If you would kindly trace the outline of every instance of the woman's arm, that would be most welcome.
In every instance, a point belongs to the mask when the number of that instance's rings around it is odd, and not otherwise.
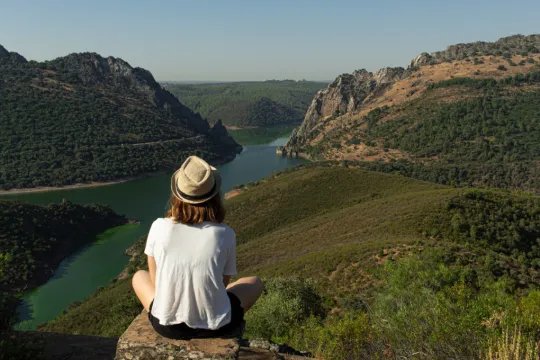
[[[154,286],[155,286],[156,265],[156,264],[153,256],[147,256],[148,260],[148,267],[151,281]]]

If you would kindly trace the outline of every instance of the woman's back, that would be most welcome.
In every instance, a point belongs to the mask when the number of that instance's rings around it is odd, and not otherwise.
[[[169,218],[160,218],[153,223],[149,233],[145,253],[155,258],[156,265],[155,296],[151,312],[158,319],[161,325],[168,325],[184,323],[192,328],[209,329],[217,329],[230,322],[230,305],[223,280],[223,275],[236,275],[236,237],[234,231],[226,225],[209,222],[204,222],[200,224],[188,225],[174,222]]]

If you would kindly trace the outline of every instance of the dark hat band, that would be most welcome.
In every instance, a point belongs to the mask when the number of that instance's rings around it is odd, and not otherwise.
[[[192,201],[196,201],[205,199],[215,191],[218,183],[219,182],[215,181],[214,185],[210,191],[205,194],[201,195],[193,196],[186,194],[180,190],[177,184],[176,185],[177,192],[178,192],[181,197],[187,200]]]

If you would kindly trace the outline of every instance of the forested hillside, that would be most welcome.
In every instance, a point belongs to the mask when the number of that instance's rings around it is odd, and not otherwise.
[[[178,97],[182,102],[212,123],[221,119],[225,124],[239,127],[268,126],[300,123],[316,92],[328,84],[320,82],[284,80],[278,81],[225,83],[196,85],[175,84],[171,83],[165,84],[166,88]]]
[[[227,223],[236,230],[238,242],[238,265],[241,275],[256,274],[265,277],[266,293],[247,315],[247,337],[271,337],[329,359],[392,358],[411,358],[419,350],[431,359],[487,357],[488,351],[496,351],[505,337],[519,341],[534,355],[534,342],[540,340],[540,290],[540,243],[540,197],[492,190],[457,189],[399,176],[328,164],[308,164],[276,174],[259,182],[240,187],[241,194],[227,201]],[[116,281],[41,328],[42,330],[97,335],[118,336],[140,310],[128,278]],[[143,237],[133,246],[135,255],[128,268],[128,275],[145,266]]]
[[[129,221],[123,216],[116,214],[107,206],[95,204],[85,206],[77,205],[67,201],[57,204],[42,206],[34,205],[12,201],[0,201],[0,290],[18,291],[30,289],[37,285],[44,283],[54,272],[59,263],[67,256],[95,239],[96,235],[103,232],[109,228],[125,224]]]
[[[189,154],[195,153],[211,161],[225,161],[234,157],[239,147],[220,123],[212,129],[208,123],[185,106],[158,84],[147,70],[132,67],[125,61],[111,57],[105,58],[93,53],[74,54],[41,63],[30,61],[15,53],[10,53],[0,46],[0,166],[0,189],[57,186],[94,181],[106,181],[153,172],[174,169]]]
[[[87,244],[95,240],[97,235],[110,228],[125,224],[129,221],[124,217],[113,212],[109,207],[95,204],[83,206],[64,201],[59,204],[40,206],[11,201],[0,201],[0,358],[31,358],[33,353],[27,348],[20,350],[18,345],[12,342],[7,333],[17,318],[16,308],[20,301],[16,293],[30,290],[48,280],[54,273],[61,261]]]

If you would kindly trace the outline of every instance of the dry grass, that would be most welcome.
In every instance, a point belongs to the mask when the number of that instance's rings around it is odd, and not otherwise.
[[[532,339],[523,336],[520,329],[517,325],[511,333],[509,329],[503,330],[502,334],[498,338],[491,342],[487,352],[482,357],[483,360],[536,360],[540,359],[540,341],[536,342]]]

